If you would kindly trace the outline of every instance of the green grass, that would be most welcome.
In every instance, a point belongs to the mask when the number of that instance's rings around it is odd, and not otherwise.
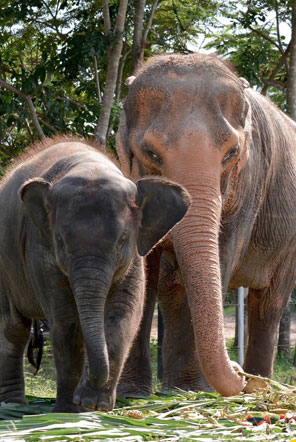
[[[274,374],[273,379],[279,382],[294,385],[296,386],[296,367],[293,366],[293,360],[295,348],[292,351],[290,356],[281,355],[277,355],[274,362]]]
[[[26,395],[40,397],[56,398],[56,374],[53,355],[49,340],[47,338],[45,341],[44,352],[42,360],[40,369],[36,375],[34,375],[36,369],[30,365],[26,357],[25,357],[24,361],[25,369],[25,389]]]
[[[231,306],[233,305],[224,307],[224,315],[228,316],[232,316],[235,315],[236,312],[235,307],[236,306]]]
[[[44,353],[40,369],[36,376],[34,373],[35,369],[31,366],[25,357],[25,361],[26,394],[30,396],[54,398],[56,397],[56,375],[52,351],[48,340],[44,349]],[[274,375],[273,379],[279,382],[296,386],[296,367],[293,366],[294,348],[292,348],[290,356],[276,355],[274,363]],[[151,351],[153,375],[153,391],[161,390],[161,385],[157,377],[157,340],[153,339],[151,343]],[[231,360],[238,361],[238,353],[237,349],[233,349],[233,339],[227,341],[227,349]]]
[[[288,384],[296,386],[296,367],[293,366],[293,361],[295,349],[294,347],[291,351],[290,356],[280,355],[276,354],[274,362],[274,374],[273,379],[281,383]],[[233,343],[234,339],[227,340],[227,348],[229,356],[231,360],[238,361],[238,350],[233,348]]]

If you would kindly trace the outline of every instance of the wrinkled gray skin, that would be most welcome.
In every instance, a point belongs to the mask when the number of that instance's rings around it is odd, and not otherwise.
[[[153,58],[144,65],[130,86],[118,135],[117,148],[124,173],[130,173],[132,177],[147,175],[161,175],[180,183],[191,193],[192,204],[188,213],[171,234],[174,248],[181,271],[191,316],[195,347],[191,357],[197,357],[207,381],[216,390],[226,396],[234,395],[243,389],[244,382],[229,359],[225,345],[223,319],[223,299],[227,288],[249,287],[248,306],[248,321],[249,337],[244,366],[247,372],[271,377],[273,373],[273,356],[279,322],[296,278],[295,260],[296,256],[296,125],[268,100],[247,86],[246,82],[238,78],[228,65],[215,57],[202,54],[179,55],[170,54]],[[189,342],[184,339],[184,350]]]
[[[26,403],[24,392],[23,353],[30,333],[31,319],[48,318],[57,374],[57,398],[54,411],[77,411],[83,408],[109,410],[114,407],[119,376],[142,317],[145,284],[142,258],[186,213],[190,198],[186,191],[176,184],[160,178],[142,179],[134,183],[124,177],[115,164],[104,155],[81,141],[59,138],[32,148],[2,180],[0,190],[0,365],[0,401]],[[85,352],[87,361],[83,370]]]
[[[147,295],[140,330],[134,343],[121,375],[118,387],[118,394],[123,397],[138,397],[151,395],[152,389],[152,368],[150,352],[150,335],[155,305],[157,300],[162,315],[164,326],[164,334],[162,346],[162,358],[163,370],[162,389],[167,390],[178,388],[187,391],[214,391],[203,374],[195,348],[194,335],[190,311],[182,277],[170,236],[169,234],[165,240],[155,247],[146,258]]]

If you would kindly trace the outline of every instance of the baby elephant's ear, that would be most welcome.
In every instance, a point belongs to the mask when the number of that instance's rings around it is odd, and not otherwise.
[[[49,233],[48,204],[48,195],[52,185],[48,182],[41,178],[35,178],[25,182],[19,189],[19,195],[25,206],[28,214],[44,236],[48,237]]]
[[[138,242],[137,242],[139,254],[142,256],[146,255],[184,216],[189,208],[191,200],[189,194],[184,188],[177,184],[167,180],[159,178],[145,178],[137,181],[136,183],[138,190],[138,204],[141,212],[140,216],[138,236]]]

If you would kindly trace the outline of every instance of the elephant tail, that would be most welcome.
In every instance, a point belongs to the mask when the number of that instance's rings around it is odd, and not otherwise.
[[[44,340],[43,331],[41,327],[40,321],[34,319],[33,324],[33,333],[31,334],[27,349],[27,355],[29,363],[35,368],[34,376],[35,375],[36,375],[39,370],[41,364],[43,352]],[[37,349],[37,352],[33,351]]]

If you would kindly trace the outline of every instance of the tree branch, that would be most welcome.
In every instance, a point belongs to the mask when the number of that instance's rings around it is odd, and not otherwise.
[[[268,86],[273,86],[277,88],[284,89],[288,88],[287,87],[286,83],[270,79],[266,79],[268,80],[263,80],[264,84]]]
[[[102,102],[102,105],[98,122],[95,133],[95,139],[98,140],[105,145],[111,111],[118,74],[119,60],[121,55],[123,42],[123,36],[128,0],[120,0],[115,27],[115,31],[119,37],[116,43],[110,51],[108,59],[107,73],[106,80]]]
[[[3,81],[0,77],[0,86],[1,86],[6,89],[20,96],[24,99],[26,99],[26,95],[21,91],[15,88],[12,85],[8,84],[4,79]]]
[[[184,32],[185,30],[184,26],[183,26],[179,16],[178,13],[177,6],[176,8],[175,2],[171,3],[173,4],[173,10],[176,17],[179,25],[180,27],[181,32]]]
[[[87,106],[83,103],[81,103],[78,101],[68,97],[65,97],[55,96],[55,99],[63,101],[67,101],[71,103],[76,105],[76,106],[81,108],[87,111],[89,111],[88,110]]]
[[[250,29],[250,30],[258,35],[268,41],[273,45],[276,46],[279,51],[283,54],[283,51],[279,45],[271,38],[263,32],[260,31],[254,28],[250,25],[247,25],[248,29]],[[240,19],[237,20],[244,26],[244,24],[242,20]]]
[[[154,0],[153,4],[152,5],[151,12],[148,20],[147,25],[145,29],[142,41],[142,45],[143,49],[145,48],[149,32],[151,28],[153,20],[159,0]]]
[[[154,0],[153,4],[152,5],[151,11],[145,30],[143,35],[140,49],[138,53],[138,59],[137,66],[139,66],[143,63],[144,59],[144,52],[147,42],[148,35],[152,25],[153,20],[156,10],[158,4],[158,0]]]
[[[292,30],[291,41],[291,46],[289,64],[287,86],[287,108],[289,116],[296,122],[296,0],[293,0],[291,3],[292,8],[291,17],[291,26]]]
[[[100,88],[99,76],[98,71],[97,58],[98,57],[94,56],[94,60],[95,80],[97,93],[98,99],[99,104],[101,104],[102,100]]]
[[[265,85],[261,91],[262,95],[266,95],[267,90],[270,85],[266,82],[270,80],[273,80],[274,78],[281,68],[286,62],[290,51],[291,45],[291,43],[289,43],[288,48],[287,46],[286,50],[278,62],[278,63],[274,69],[273,70],[269,78],[269,79],[262,81],[266,84]]]
[[[25,66],[22,56],[21,51],[19,51],[19,57],[22,69],[25,71]]]
[[[137,0],[134,21],[133,45],[132,48],[132,73],[134,73],[137,67],[139,59],[139,54],[141,49],[142,39],[143,24],[145,4],[146,4],[146,0]]]
[[[34,140],[34,135],[31,129],[28,121],[26,117],[25,119],[25,125],[29,134],[30,137],[33,142]]]
[[[26,101],[30,111],[33,123],[37,131],[40,138],[40,139],[45,138],[45,136],[39,122],[37,115],[36,110],[32,101],[31,97],[27,96],[26,97],[25,99]]]
[[[104,32],[106,37],[108,37],[110,33],[111,29],[110,13],[109,9],[109,5],[108,0],[103,0],[103,8],[104,26]]]
[[[116,86],[115,95],[115,100],[118,105],[120,98],[121,87],[124,66],[128,55],[130,54],[131,50],[131,49],[126,50],[126,46],[120,59],[118,73]]]
[[[59,27],[50,24],[50,22],[44,22],[35,18],[36,17],[30,17],[30,20],[26,20],[26,22],[39,24],[41,29],[41,27],[46,28],[46,27],[51,29],[54,30],[61,39],[64,40],[67,38],[67,34],[63,34],[58,28]],[[39,28],[36,25],[36,29],[40,32]]]
[[[42,123],[43,124],[55,134],[57,135],[59,133],[55,127],[51,125],[42,118],[40,114],[39,115],[39,119]]]
[[[276,21],[277,37],[279,46],[281,49],[282,53],[284,53],[284,50],[282,46],[280,35],[279,22],[278,5],[278,0],[275,0],[275,7],[276,17]]]
[[[50,8],[46,2],[47,1],[42,0],[43,5],[44,5],[48,12],[50,16],[54,19],[56,19],[56,18],[53,14]]]
[[[6,82],[5,80],[1,79],[0,80],[0,86],[14,93],[24,99],[28,106],[30,111],[33,123],[35,127],[40,138],[41,139],[45,137],[45,136],[39,123],[37,115],[36,110],[32,101],[31,97],[22,92]]]

